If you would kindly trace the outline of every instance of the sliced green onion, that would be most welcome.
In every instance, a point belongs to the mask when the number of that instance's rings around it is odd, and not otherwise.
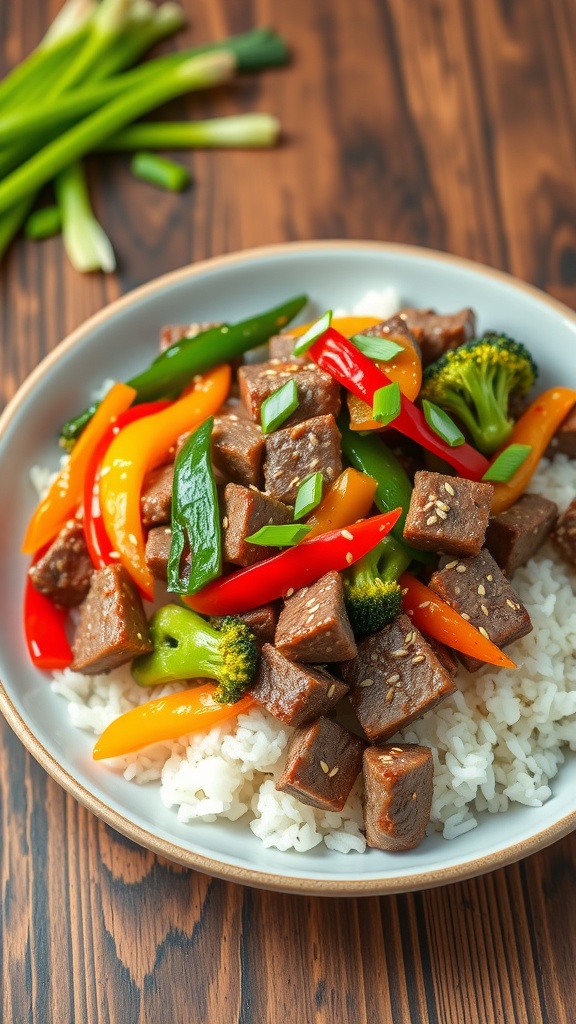
[[[261,404],[261,424],[262,432],[266,434],[272,432],[294,412],[298,406],[298,398],[296,381],[292,378],[266,398]]]
[[[141,148],[156,149],[222,148],[230,147],[247,148],[264,148],[273,146],[277,141],[280,131],[280,122],[276,117],[263,113],[238,115],[193,122],[144,122],[130,126],[105,141],[100,148],[107,151],[132,150]]]
[[[77,270],[84,272],[99,270],[109,273],[114,271],[116,264],[114,252],[109,239],[93,213],[87,188],[83,169],[80,163],[75,162],[58,174],[55,180],[55,188],[62,219],[64,243],[70,261]]]
[[[451,447],[459,446],[465,442],[465,438],[463,434],[448,414],[435,404],[423,398],[422,405],[425,419],[429,427]]]
[[[298,489],[294,510],[294,520],[299,519],[311,512],[318,504],[322,498],[323,477],[321,472],[317,472],[310,475],[303,480]]]
[[[395,420],[401,412],[401,394],[398,382],[393,382],[378,389],[374,394],[373,407],[373,418],[383,425],[386,426]]]
[[[303,539],[310,531],[313,528],[304,524],[290,524],[286,525],[268,525],[261,528],[254,534],[246,538],[247,542],[262,546],[284,547],[288,547],[296,544]]]
[[[482,478],[482,481],[507,483],[513,476],[528,456],[532,450],[532,445],[515,444],[511,444],[498,455]]]
[[[295,356],[300,356],[311,347],[314,343],[330,326],[332,318],[332,312],[330,309],[306,331],[297,341],[294,346],[293,352]]]
[[[59,207],[54,205],[42,208],[33,212],[25,223],[25,233],[26,237],[32,240],[42,240],[50,237],[60,232],[62,227],[62,219]]]
[[[351,338],[352,342],[363,354],[372,359],[385,362],[389,361],[404,350],[402,346],[391,340],[386,338],[372,337],[359,334]]]
[[[130,166],[131,173],[137,178],[162,189],[178,192],[187,188],[190,183],[191,177],[189,171],[182,165],[152,153],[141,152],[135,154],[131,161]]]

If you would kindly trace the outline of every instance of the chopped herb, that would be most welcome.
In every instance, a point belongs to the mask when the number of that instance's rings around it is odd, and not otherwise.
[[[276,429],[295,411],[299,403],[295,379],[291,379],[272,393],[261,404],[261,425],[263,434],[270,433]]]
[[[294,346],[293,353],[296,356],[300,356],[311,347],[314,343],[330,326],[332,318],[332,311],[329,310],[304,333],[297,341]]]
[[[320,501],[322,496],[323,477],[321,472],[317,472],[306,477],[300,485],[297,493],[294,510],[294,520],[302,518],[314,509]]]
[[[528,456],[532,450],[532,445],[515,444],[511,444],[500,453],[493,462],[482,478],[483,481],[506,483],[510,480]]]
[[[373,408],[373,415],[374,419],[386,426],[399,416],[401,409],[401,394],[399,386],[397,382],[393,382],[380,388],[374,393]]]
[[[423,398],[422,405],[425,419],[429,427],[451,447],[459,446],[465,442],[465,438],[463,434],[448,414],[438,406]]]
[[[296,544],[306,536],[313,527],[302,524],[289,524],[287,525],[268,525],[261,528],[254,534],[246,538],[247,542],[263,546],[284,547],[289,547]]]
[[[402,346],[387,338],[373,337],[360,334],[354,336],[351,340],[356,347],[366,356],[377,361],[388,362],[404,350]]]

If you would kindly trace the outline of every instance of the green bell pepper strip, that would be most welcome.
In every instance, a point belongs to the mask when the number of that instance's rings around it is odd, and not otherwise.
[[[228,362],[249,350],[260,346],[292,320],[307,302],[307,295],[300,295],[268,311],[233,325],[224,324],[204,331],[191,338],[184,338],[173,344],[158,356],[146,370],[132,378],[129,383],[137,392],[136,403],[167,397],[182,390],[194,376],[222,363]],[[63,447],[70,449],[96,410],[98,404],[93,404],[82,413],[65,423],[60,432],[60,440]]]
[[[168,591],[183,594],[193,594],[212,579],[222,574],[222,551],[218,499],[211,464],[211,437],[214,419],[210,417],[191,435],[176,458],[172,495],[172,539],[167,569]],[[182,559],[187,541],[189,546],[191,561],[189,576],[183,572]]]

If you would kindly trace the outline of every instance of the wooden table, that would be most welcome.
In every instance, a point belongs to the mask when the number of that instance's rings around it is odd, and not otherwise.
[[[183,197],[161,193],[131,180],[124,159],[99,160],[90,170],[97,209],[117,248],[121,268],[115,276],[79,276],[66,261],[59,239],[39,245],[17,241],[0,271],[0,396],[6,401],[41,357],[82,320],[118,295],[167,270],[213,255],[267,243],[324,237],[393,240],[443,249],[504,268],[576,307],[576,8],[571,0],[354,0],[293,0],[289,3],[184,0],[193,25],[178,45],[213,38],[273,21],[295,52],[292,67],[243,80],[238,87],[174,104],[175,113],[202,116],[258,109],[277,113],[285,128],[285,143],[273,152],[213,152],[184,157],[194,174],[195,186]],[[57,787],[4,724],[0,726],[2,1021],[47,1024],[153,1022],[157,1024],[308,1022],[475,1024],[574,1021],[576,932],[576,843],[572,836],[519,864],[466,883],[401,897],[338,900],[275,895],[217,881],[162,861],[107,828]],[[4,69],[30,49],[58,7],[58,0],[0,1],[0,36]]]

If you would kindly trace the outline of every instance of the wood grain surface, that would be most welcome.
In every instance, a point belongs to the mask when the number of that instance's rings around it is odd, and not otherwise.
[[[191,25],[177,45],[191,44],[269,22],[286,35],[295,56],[290,67],[243,79],[239,86],[175,103],[172,110],[194,117],[263,109],[278,114],[286,131],[283,146],[272,152],[206,152],[182,157],[193,173],[194,187],[182,196],[161,193],[130,178],[126,159],[107,157],[89,166],[95,204],[119,254],[118,275],[81,277],[66,263],[59,238],[40,244],[17,241],[0,271],[0,398],[5,402],[39,359],[75,326],[116,296],[161,273],[194,260],[265,243],[326,237],[392,240],[440,248],[507,269],[576,307],[576,5],[570,0],[297,0],[281,4],[266,0],[183,0]],[[162,861],[111,831],[55,786],[3,722],[0,728],[1,903],[0,914],[0,1017],[4,1024],[96,1024],[281,1023],[405,1024],[572,1023],[576,1013],[576,843],[573,836],[517,865],[466,883],[408,896],[339,900],[276,895],[222,883]],[[0,0],[0,57],[5,71],[34,45],[58,7],[57,0]]]

